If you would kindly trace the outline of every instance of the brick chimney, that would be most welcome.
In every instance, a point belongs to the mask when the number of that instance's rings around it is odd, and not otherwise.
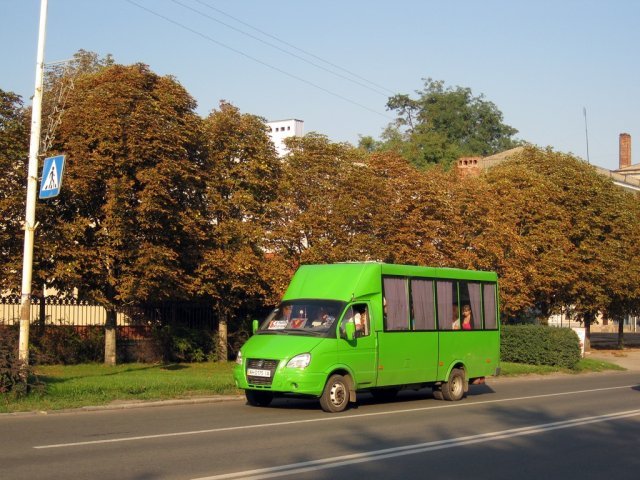
[[[480,167],[479,162],[481,159],[481,157],[462,157],[457,160],[457,171],[462,177],[479,175],[480,171]]]
[[[621,133],[619,137],[619,169],[622,169],[631,165],[631,136],[627,133]]]

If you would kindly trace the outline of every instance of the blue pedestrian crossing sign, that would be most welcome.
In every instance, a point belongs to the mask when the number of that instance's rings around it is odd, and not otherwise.
[[[45,158],[43,167],[39,198],[44,199],[56,197],[60,193],[65,161],[65,155],[60,155],[58,156]]]

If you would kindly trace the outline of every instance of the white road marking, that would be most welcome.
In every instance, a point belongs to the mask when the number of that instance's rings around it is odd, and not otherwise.
[[[45,449],[74,447],[90,445],[127,442],[165,438],[196,435],[232,431],[245,430],[321,422],[340,421],[350,420],[356,418],[391,415],[449,408],[460,408],[483,405],[562,396],[590,393],[637,387],[638,385],[621,386],[565,392],[503,399],[464,403],[449,403],[426,407],[360,414],[325,416],[318,418],[261,424],[227,427],[190,431],[116,438],[34,446],[33,449]]]
[[[197,478],[192,480],[221,480],[228,479],[259,480],[311,472],[389,458],[415,454],[510,438],[547,432],[554,430],[577,427],[585,425],[631,417],[640,415],[640,410],[630,410],[632,411],[619,412],[598,416],[586,417],[519,428],[435,441],[341,456],[268,468],[258,469]]]

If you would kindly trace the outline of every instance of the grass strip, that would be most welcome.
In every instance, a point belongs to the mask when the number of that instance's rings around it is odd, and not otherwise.
[[[39,386],[28,395],[17,398],[10,394],[0,396],[0,413],[27,411],[45,411],[104,405],[114,402],[163,400],[220,395],[237,395],[242,393],[235,388],[232,374],[234,362],[222,363],[207,362],[187,364],[153,365],[136,363],[119,365],[111,367],[99,364],[36,366],[35,371]],[[537,374],[598,372],[608,370],[624,370],[622,367],[602,360],[582,359],[574,370],[548,366],[537,366],[503,362],[501,375],[510,377],[524,375]]]
[[[35,370],[37,385],[29,395],[17,398],[10,395],[0,396],[0,412],[32,411],[51,410],[105,405],[115,401],[136,400],[159,400],[203,396],[240,394],[234,383],[232,373],[234,363],[207,363],[158,365],[140,364],[125,364],[111,367],[99,364],[37,366]]]

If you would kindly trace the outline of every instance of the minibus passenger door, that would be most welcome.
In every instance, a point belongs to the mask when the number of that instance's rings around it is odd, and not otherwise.
[[[372,334],[370,312],[369,306],[365,303],[357,303],[349,306],[343,318],[338,331],[338,361],[348,367],[353,373],[355,377],[354,381],[361,387],[374,384],[376,377],[376,359],[375,336]],[[347,338],[346,329],[347,322],[353,324],[355,328],[355,336],[350,342]]]

